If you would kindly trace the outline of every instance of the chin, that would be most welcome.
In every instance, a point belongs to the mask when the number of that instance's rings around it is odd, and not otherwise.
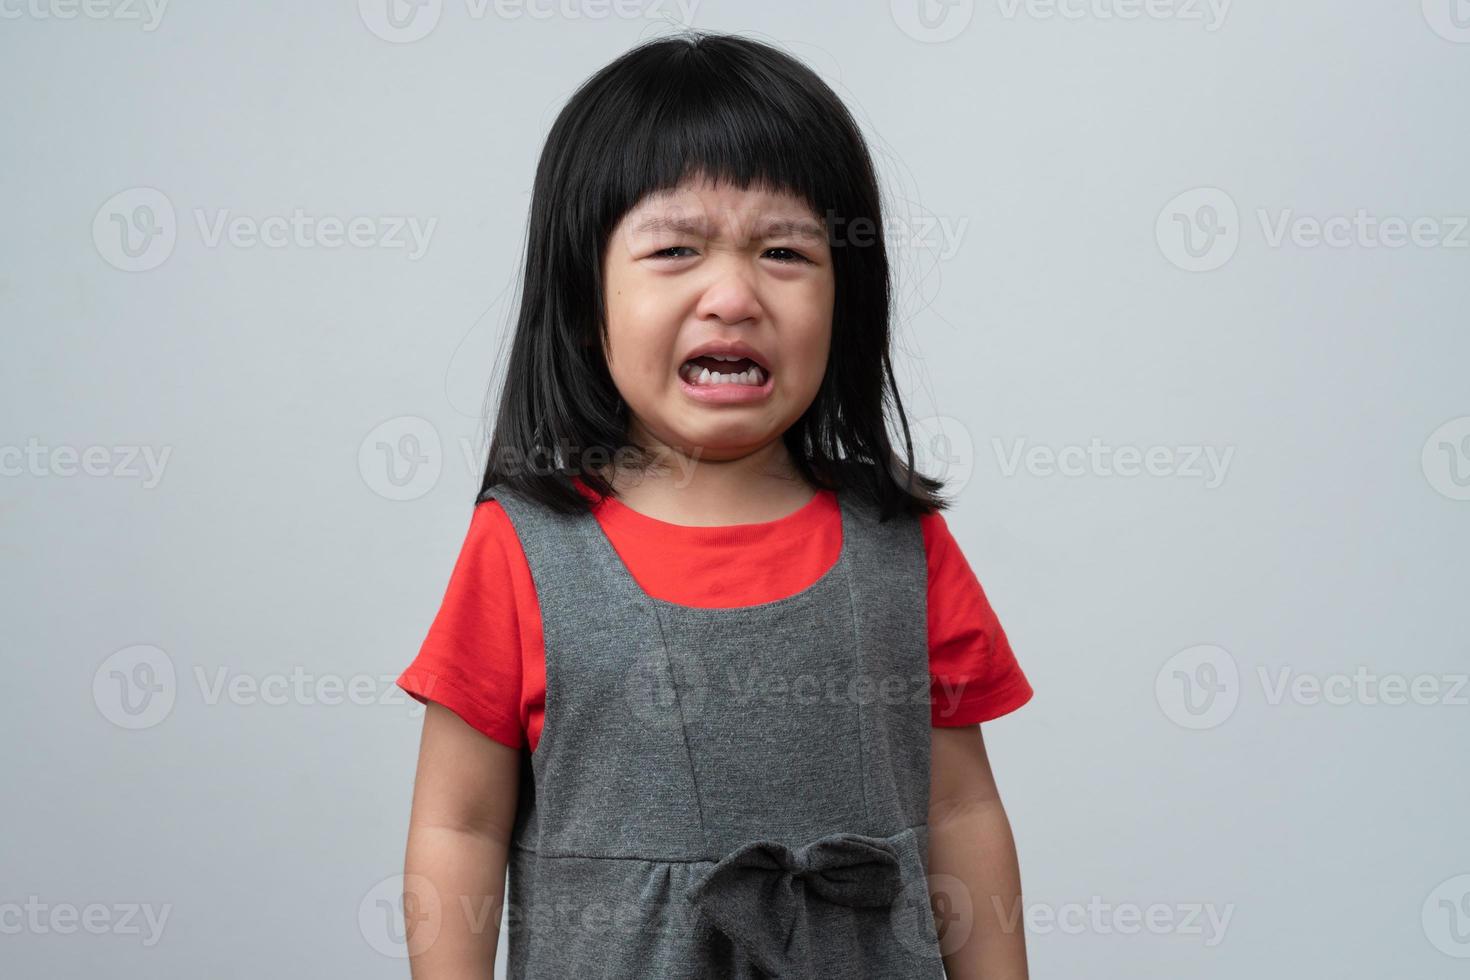
[[[739,458],[758,450],[778,436],[757,430],[733,429],[729,424],[711,427],[708,431],[689,430],[677,434],[674,444],[685,448],[686,454],[703,461],[714,461]]]

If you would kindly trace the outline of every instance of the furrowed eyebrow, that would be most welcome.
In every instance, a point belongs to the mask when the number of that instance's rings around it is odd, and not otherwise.
[[[826,238],[823,225],[819,222],[809,218],[776,218],[759,225],[759,234],[762,239],[782,237],[787,238],[796,238],[813,243],[823,242]],[[635,233],[666,231],[706,238],[709,232],[707,225],[703,218],[674,214],[668,214],[647,216],[634,227]]]
[[[694,235],[703,235],[707,232],[703,220],[680,215],[653,215],[642,220],[635,227],[635,232],[662,231],[671,231]]]
[[[820,222],[807,218],[796,219],[776,219],[764,226],[764,238],[785,237],[797,238],[815,243],[826,240],[823,226]]]

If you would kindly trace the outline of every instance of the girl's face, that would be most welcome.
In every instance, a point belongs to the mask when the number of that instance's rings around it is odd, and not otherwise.
[[[612,379],[631,412],[630,440],[643,447],[667,446],[700,460],[717,461],[741,458],[777,441],[813,402],[825,372],[831,340],[834,280],[828,237],[818,216],[798,197],[752,187],[746,190],[699,180],[645,199],[624,216],[609,238],[603,265],[608,321],[607,359]]]

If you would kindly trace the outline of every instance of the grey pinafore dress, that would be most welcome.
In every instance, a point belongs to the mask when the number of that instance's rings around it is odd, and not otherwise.
[[[687,607],[648,596],[634,580],[591,512],[565,516],[503,487],[493,487],[479,499],[498,499],[524,548],[540,605],[546,653],[546,699],[543,732],[534,752],[523,752],[518,805],[508,868],[508,976],[517,980],[788,980],[940,980],[945,976],[926,883],[931,724],[926,626],[926,565],[920,524],[910,515],[879,523],[875,513],[838,492],[842,523],[841,557],[817,582],[793,596],[754,606],[718,609]]]

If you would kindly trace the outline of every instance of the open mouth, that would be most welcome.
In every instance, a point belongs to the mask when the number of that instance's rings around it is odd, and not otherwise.
[[[689,384],[700,387],[726,385],[740,385],[761,387],[770,375],[750,358],[739,358],[722,355],[702,355],[685,362],[680,369],[680,376]]]

